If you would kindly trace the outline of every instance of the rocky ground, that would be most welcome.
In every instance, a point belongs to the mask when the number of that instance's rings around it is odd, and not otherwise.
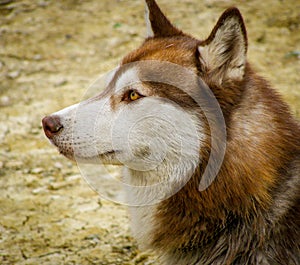
[[[81,100],[87,88],[98,76],[115,67],[122,56],[140,44],[145,35],[143,0],[64,0],[60,1],[42,0],[0,0],[0,259],[0,264],[97,264],[101,265],[116,264],[158,264],[154,255],[138,251],[135,241],[130,236],[126,207],[103,199],[87,185],[75,164],[60,156],[44,137],[41,126],[41,117]],[[269,79],[290,105],[294,114],[300,117],[300,3],[292,0],[283,1],[271,0],[228,1],[204,0],[158,0],[162,7],[177,26],[201,39],[206,37],[224,8],[234,5],[239,7],[244,15],[249,37],[249,59],[260,73]],[[119,169],[109,169],[117,175]]]

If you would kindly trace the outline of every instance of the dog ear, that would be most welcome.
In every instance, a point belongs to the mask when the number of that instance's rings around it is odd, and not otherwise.
[[[147,33],[148,37],[168,37],[178,35],[184,35],[181,31],[171,24],[171,23],[162,12],[159,7],[155,1],[156,0],[146,0],[145,15],[146,22],[147,26]]]
[[[238,9],[233,7],[228,9],[222,14],[210,35],[206,40],[199,45],[200,61],[204,68],[204,69],[210,76],[218,79],[218,83],[222,83],[223,80],[228,78],[241,79],[243,78],[245,69],[247,48],[247,37],[245,25],[242,17]]]

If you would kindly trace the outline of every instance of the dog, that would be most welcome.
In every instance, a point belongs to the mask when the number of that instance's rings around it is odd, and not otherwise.
[[[292,116],[288,107],[266,81],[258,75],[247,61],[247,35],[244,21],[238,9],[234,7],[227,9],[220,17],[208,38],[204,40],[198,40],[175,27],[162,12],[155,0],[146,0],[146,19],[148,36],[140,47],[127,55],[110,75],[105,89],[100,94],[85,101],[45,117],[42,121],[45,134],[63,155],[80,163],[98,163],[120,165],[124,167],[123,179],[131,218],[132,231],[141,249],[150,248],[159,254],[161,263],[169,265],[222,265],[227,264],[300,265],[300,126]]]

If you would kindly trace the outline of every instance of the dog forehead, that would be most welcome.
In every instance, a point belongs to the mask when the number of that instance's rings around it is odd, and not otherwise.
[[[199,41],[191,37],[185,36],[179,36],[181,37],[159,38],[151,38],[146,40],[142,45],[142,46],[125,56],[122,61],[121,65],[139,61],[148,60],[168,61],[173,63],[180,64],[186,66],[191,66],[194,62],[194,58],[198,45]]]

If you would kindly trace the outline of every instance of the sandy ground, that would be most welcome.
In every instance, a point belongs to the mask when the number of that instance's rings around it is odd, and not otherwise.
[[[103,73],[115,67],[122,56],[141,43],[145,35],[143,0],[106,0],[20,1],[0,0],[0,198],[0,264],[102,264],[157,264],[155,256],[138,251],[135,241],[130,236],[126,207],[101,198],[83,179],[76,165],[59,155],[44,137],[41,126],[41,117],[81,100],[90,83]],[[238,1],[178,0],[172,1],[158,0],[162,7],[176,25],[200,38],[205,38],[221,13],[225,8],[234,5],[239,7],[244,15],[249,37],[249,59],[260,73],[269,79],[290,105],[293,113],[300,117],[300,2],[292,0],[286,1],[266,0]],[[115,196],[119,192],[112,190]]]

